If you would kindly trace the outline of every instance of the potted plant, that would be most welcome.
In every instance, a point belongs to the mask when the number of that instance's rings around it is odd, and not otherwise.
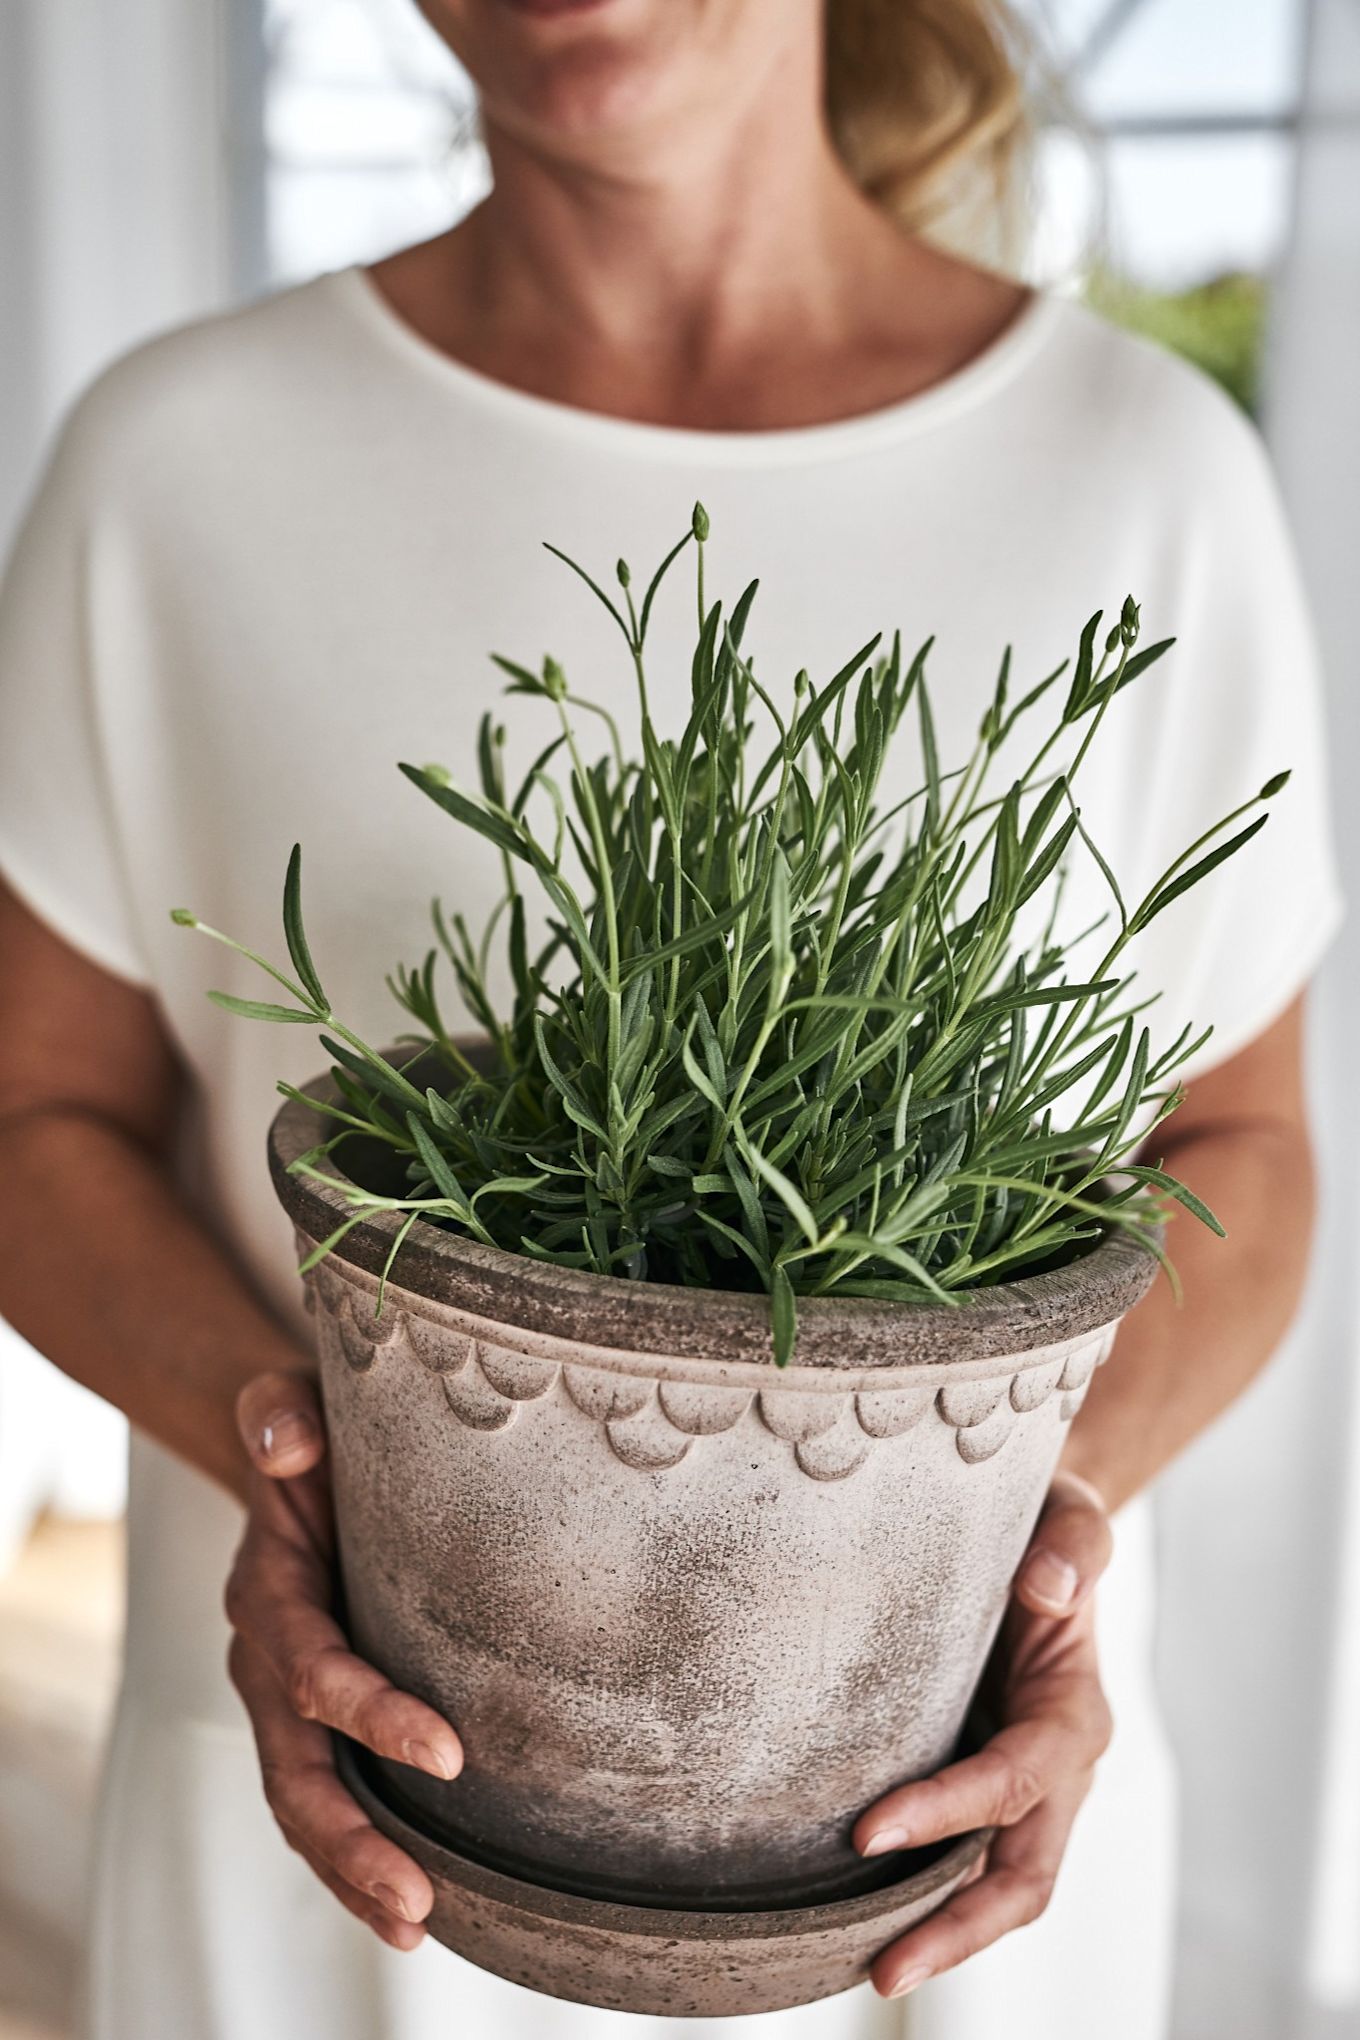
[[[288,972],[244,950],[282,986],[287,1004],[211,995],[234,1013],[319,1027],[332,1072],[287,1097],[270,1136],[275,1186],[298,1231],[317,1321],[347,1617],[358,1650],[457,1724],[468,1758],[456,1782],[347,1757],[351,1786],[435,1876],[435,1932],[489,1967],[555,1993],[642,2010],[746,2011],[823,1995],[855,1980],[874,1951],[959,1881],[980,1847],[864,1862],[848,1846],[854,1815],[897,1782],[935,1770],[952,1755],[1069,1421],[1116,1328],[1164,1259],[1158,1227],[1172,1203],[1217,1226],[1190,1190],[1138,1154],[1177,1098],[1173,1070],[1198,1044],[1187,1035],[1155,1052],[1124,954],[1136,934],[1259,829],[1283,776],[1191,846],[1130,906],[1084,825],[1073,787],[1097,729],[1168,643],[1138,649],[1138,607],[1086,623],[1075,658],[1012,700],[1006,655],[970,757],[945,771],[937,754],[923,648],[911,660],[871,639],[828,681],[767,688],[744,649],[755,584],[727,611],[703,593],[707,517],[701,507],[638,601],[622,561],[617,599],[580,572],[619,626],[637,677],[638,738],[631,748],[610,720],[599,756],[582,747],[582,701],[551,658],[538,671],[499,658],[512,690],[541,700],[551,740],[513,787],[495,718],[482,720],[478,794],[431,766],[401,768],[458,825],[502,853],[506,895],[487,938],[435,907],[437,948],[390,982],[414,1029],[384,1053],[332,1013],[303,928],[299,852],[284,885]],[[666,571],[694,546],[699,624],[685,729],[654,727],[645,676],[648,623]],[[1064,863],[1093,857],[1112,900],[1093,966],[1078,969],[1054,919]],[[884,760],[908,717],[923,760],[919,790],[883,806]],[[471,1046],[446,1023],[435,984],[441,956],[485,1038]],[[1044,732],[999,792],[989,777],[1044,706]],[[503,1012],[487,987],[492,937],[504,943],[514,995]]]

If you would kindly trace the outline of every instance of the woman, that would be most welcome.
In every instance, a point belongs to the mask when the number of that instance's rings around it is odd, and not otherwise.
[[[740,2026],[778,2036],[1152,2040],[1164,2029],[1173,1833],[1170,1781],[1147,1680],[1149,1535],[1138,1493],[1265,1362],[1295,1304],[1306,1250],[1311,1180],[1299,1074],[1301,994],[1334,923],[1309,637],[1265,462],[1247,426],[1193,374],[1088,317],[939,252],[902,226],[1003,153],[1015,106],[999,18],[979,1],[780,0],[427,0],[426,12],[480,85],[495,191],[453,234],[157,343],[116,367],[77,409],[29,520],[0,613],[0,1040],[0,1307],[44,1352],[129,1412],[134,1435],[127,1674],[102,1807],[86,2031],[100,2040],[515,2040],[671,2030],[534,1997],[428,1946],[410,1962],[431,1897],[423,1872],[368,1826],[333,1774],[327,1725],[447,1777],[462,1763],[455,1728],[351,1657],[332,1616],[324,1447],[291,1257],[260,1159],[275,1077],[309,1073],[316,1044],[231,1022],[202,998],[221,961],[169,927],[165,909],[186,899],[216,924],[266,939],[288,842],[306,831],[313,941],[339,1004],[380,1035],[382,969],[422,947],[430,877],[474,919],[497,876],[464,842],[452,872],[440,817],[399,791],[390,761],[438,750],[459,773],[488,687],[487,649],[557,654],[601,695],[627,687],[575,586],[535,545],[545,535],[602,559],[657,557],[701,493],[714,518],[716,566],[763,573],[759,655],[768,676],[835,662],[864,622],[936,632],[942,745],[963,743],[1007,639],[1022,672],[1044,672],[1091,609],[1135,590],[1155,631],[1182,641],[1091,756],[1086,818],[1130,884],[1285,763],[1296,779],[1267,835],[1144,942],[1145,982],[1167,987],[1166,1039],[1193,1013],[1219,1022],[1162,1149],[1227,1222],[1229,1242],[1178,1227],[1183,1309],[1161,1289],[1135,1316],[1083,1410],[1023,1571],[996,1661],[1001,1730],[983,1754],[861,1812],[861,1849],[999,1824],[984,1877],[878,1959],[872,1991]],[[1100,1618],[1116,1740],[1096,1669],[1093,1587],[1109,1556],[1108,1509],[1124,1509]],[[254,1737],[226,1683],[217,1599],[235,1547],[230,1667]],[[685,604],[656,663],[680,688]]]

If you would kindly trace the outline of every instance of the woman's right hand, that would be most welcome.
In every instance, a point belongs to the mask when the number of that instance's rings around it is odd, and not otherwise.
[[[226,1587],[226,1611],[233,1630],[229,1671],[252,1722],[267,1801],[286,1839],[337,1898],[389,1945],[403,1951],[418,1947],[433,1900],[432,1884],[420,1866],[377,1830],[337,1778],[330,1730],[338,1730],[378,1754],[448,1780],[459,1773],[464,1757],[458,1737],[440,1715],[354,1655],[333,1615],[335,1543],[323,1416],[314,1383],[303,1374],[269,1373],[249,1381],[237,1400],[237,1423],[251,1463],[245,1532]]]

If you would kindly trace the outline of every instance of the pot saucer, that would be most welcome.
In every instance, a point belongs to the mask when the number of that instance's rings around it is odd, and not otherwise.
[[[681,1911],[584,1897],[512,1877],[455,1852],[380,1796],[357,1748],[337,1737],[338,1768],[344,1784],[373,1822],[424,1868],[436,1891],[428,1929],[443,1944],[488,1971],[541,1993],[585,2004],[651,2015],[728,2016],[782,2009],[834,1995],[866,1979],[871,1959],[892,1940],[944,1903],[978,1862],[989,1836],[983,1830],[936,1850],[903,1852],[900,1878],[860,1897],[767,1911]]]

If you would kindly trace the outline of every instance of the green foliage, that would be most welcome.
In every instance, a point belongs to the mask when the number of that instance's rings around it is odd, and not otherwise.
[[[820,686],[802,672],[780,701],[761,684],[744,649],[755,584],[728,611],[702,594],[707,515],[697,506],[690,529],[653,576],[638,610],[627,564],[616,569],[620,603],[569,560],[618,624],[636,673],[639,740],[630,757],[608,716],[605,751],[589,757],[580,744],[582,701],[552,659],[538,671],[498,658],[512,692],[538,697],[553,733],[526,778],[512,790],[494,717],[480,725],[478,791],[460,791],[437,766],[400,768],[436,805],[500,852],[506,893],[481,940],[435,904],[436,947],[388,980],[424,1051],[419,1086],[331,1013],[303,929],[299,852],[289,862],[283,916],[293,978],[245,950],[288,994],[288,1006],[218,998],[237,1013],[319,1026],[340,1092],[327,1139],[295,1166],[324,1175],[327,1155],[362,1135],[390,1153],[390,1191],[346,1185],[354,1209],[424,1218],[535,1258],[618,1278],[767,1291],[777,1361],[791,1357],[800,1297],[866,1296],[941,1303],[1083,1251],[1111,1226],[1133,1228],[1152,1242],[1169,1199],[1214,1226],[1212,1215],[1168,1173],[1132,1160],[1148,1129],[1177,1102],[1172,1070],[1199,1044],[1187,1036],[1155,1054],[1123,955],[1132,937],[1261,825],[1225,833],[1278,782],[1204,833],[1131,905],[1087,831],[1072,789],[1091,741],[1110,707],[1168,648],[1169,640],[1138,650],[1139,611],[1130,599],[1104,635],[1100,613],[1086,623],[1076,656],[1013,700],[1007,653],[969,759],[947,771],[938,756],[923,647],[912,660],[872,639]],[[697,553],[699,603],[688,721],[677,735],[659,733],[650,716],[644,658],[648,620],[663,576],[689,544]],[[1069,856],[1094,857],[1115,905],[1100,961],[1076,975],[1052,927]],[[435,983],[441,959],[492,1046],[489,1069],[474,1068],[444,1022]],[[922,786],[885,812],[877,798],[892,741],[910,717],[924,761]],[[1000,749],[1043,702],[1050,713],[1023,771],[998,793],[989,782]],[[490,943],[503,945],[514,994],[503,1012],[487,989]],[[1032,901],[1047,909],[1047,933],[1025,948],[1017,931]],[[546,904],[547,943],[530,952],[530,893]]]
[[[1267,287],[1262,278],[1248,274],[1229,274],[1179,292],[1160,292],[1135,284],[1109,271],[1099,270],[1088,281],[1086,294],[1092,305],[1116,323],[1143,334],[1185,356],[1216,380],[1248,414],[1255,414],[1258,402],[1268,297]]]

